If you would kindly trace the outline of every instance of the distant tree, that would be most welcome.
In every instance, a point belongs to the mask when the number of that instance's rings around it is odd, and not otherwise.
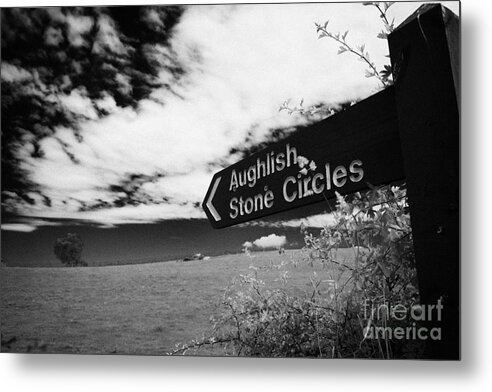
[[[78,235],[73,233],[68,233],[65,237],[61,237],[56,240],[54,246],[54,252],[57,258],[64,264],[68,266],[87,266],[87,263],[81,259],[81,256],[84,244]]]

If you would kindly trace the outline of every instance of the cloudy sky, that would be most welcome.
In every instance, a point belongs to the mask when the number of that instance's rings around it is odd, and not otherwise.
[[[73,227],[113,236],[117,233],[153,229],[172,237],[173,228],[187,226],[202,248],[209,230],[201,204],[213,174],[301,124],[320,119],[288,114],[278,108],[289,98],[292,105],[322,105],[335,108],[371,95],[381,87],[376,79],[364,77],[364,65],[348,54],[337,55],[338,45],[327,39],[318,40],[314,23],[329,21],[328,30],[334,32],[350,30],[346,39],[353,44],[365,44],[378,68],[388,63],[386,40],[375,38],[382,27],[376,8],[359,4],[318,4],[250,5],[52,8],[37,9],[15,8],[2,10],[2,61],[1,66],[2,110],[2,250],[14,258],[23,241],[56,229],[59,233]],[[321,227],[327,218],[322,212],[307,209],[306,216],[279,216],[275,221],[259,222],[249,227],[261,228],[262,232],[245,234],[239,228],[227,230],[236,235],[238,245],[293,228],[302,220],[312,227]],[[397,25],[422,3],[397,3],[387,12]],[[458,13],[457,2],[450,2],[447,6]],[[180,251],[186,252],[189,244],[185,239]],[[103,248],[95,245],[94,259]]]

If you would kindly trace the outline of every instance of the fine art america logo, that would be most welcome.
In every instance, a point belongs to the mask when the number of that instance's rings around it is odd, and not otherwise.
[[[364,318],[367,323],[363,330],[365,339],[428,340],[441,340],[441,327],[434,326],[431,328],[421,325],[422,322],[431,323],[437,326],[441,321],[442,317],[443,305],[440,298],[436,304],[406,306],[402,304],[392,304],[387,301],[377,304],[366,299],[363,304]],[[405,326],[398,326],[399,323],[405,323]]]

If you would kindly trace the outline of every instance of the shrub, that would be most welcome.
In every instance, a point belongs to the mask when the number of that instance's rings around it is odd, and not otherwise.
[[[55,255],[64,265],[71,266],[87,266],[87,263],[81,259],[81,256],[84,244],[78,235],[73,233],[68,233],[65,237],[61,237],[56,239],[54,246],[54,251]]]
[[[269,357],[322,357],[393,358],[418,357],[421,347],[412,340],[400,340],[391,338],[369,339],[364,335],[368,327],[409,327],[410,320],[396,320],[389,317],[378,317],[367,304],[400,304],[410,308],[418,302],[418,295],[409,217],[404,188],[384,186],[363,194],[357,193],[347,198],[338,195],[336,208],[333,212],[336,223],[315,234],[304,228],[305,248],[309,256],[304,260],[279,263],[266,268],[277,270],[283,284],[277,289],[266,288],[261,278],[262,269],[251,267],[253,272],[237,277],[224,296],[220,314],[215,320],[212,335],[177,347],[173,354],[184,353],[188,350],[210,345],[221,345],[224,354]],[[300,263],[307,263],[314,268],[308,282],[310,289],[300,294],[299,287],[292,287],[288,277],[290,268],[295,268]],[[344,260],[338,254],[340,249],[349,247],[354,255],[350,260]]]

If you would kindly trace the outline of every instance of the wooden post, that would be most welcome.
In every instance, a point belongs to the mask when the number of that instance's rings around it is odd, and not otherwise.
[[[407,182],[407,191],[410,209],[421,301],[422,305],[437,305],[440,300],[443,307],[441,320],[437,319],[437,309],[433,308],[432,317],[425,325],[429,328],[441,328],[441,340],[426,339],[425,359],[460,359],[460,325],[459,309],[460,285],[459,178],[459,50],[459,22],[457,17],[441,5],[432,4],[421,7],[391,34],[388,39],[395,81],[395,94],[402,153]]]

